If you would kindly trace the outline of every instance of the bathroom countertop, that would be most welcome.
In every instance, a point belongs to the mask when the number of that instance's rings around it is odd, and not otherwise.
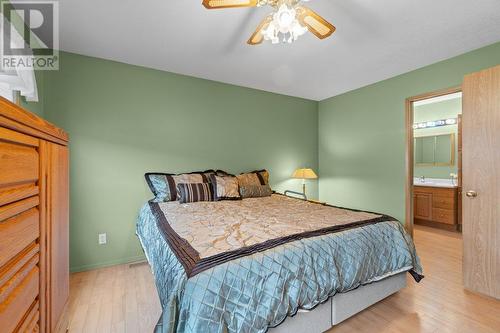
[[[427,178],[423,181],[419,178],[414,178],[414,182],[413,185],[416,186],[436,187],[445,188],[454,188],[458,187],[457,182],[457,180],[452,181],[451,179],[445,179]]]

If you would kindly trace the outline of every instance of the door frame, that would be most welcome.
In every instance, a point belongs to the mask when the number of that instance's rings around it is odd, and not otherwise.
[[[450,94],[457,93],[462,91],[462,85],[434,91],[406,98],[405,103],[405,120],[406,142],[405,156],[406,170],[405,193],[405,227],[409,234],[413,237],[414,218],[413,205],[413,189],[414,167],[414,158],[413,143],[414,139],[413,130],[413,123],[414,119],[413,114],[413,104],[418,101]]]

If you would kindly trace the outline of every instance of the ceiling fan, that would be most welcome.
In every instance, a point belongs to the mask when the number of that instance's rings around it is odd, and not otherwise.
[[[322,39],[329,37],[336,29],[334,26],[309,8],[305,7],[301,3],[309,0],[203,0],[203,5],[208,9],[236,8],[237,7],[258,7],[266,5],[273,7],[273,12],[264,18],[250,38],[247,43],[251,45],[261,44],[265,40],[269,40],[274,44],[278,44],[280,40],[286,43],[291,43],[296,40],[302,35],[309,31],[319,38]]]

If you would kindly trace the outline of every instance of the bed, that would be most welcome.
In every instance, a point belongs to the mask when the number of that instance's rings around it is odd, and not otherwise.
[[[141,209],[137,223],[137,234],[153,272],[163,312],[156,328],[156,332],[299,332],[307,330],[308,333],[321,332],[404,287],[406,283],[406,272],[410,273],[418,283],[422,277],[422,269],[411,238],[407,235],[401,223],[386,215],[331,206],[274,194],[269,197],[238,200],[181,204],[177,202],[148,202]]]

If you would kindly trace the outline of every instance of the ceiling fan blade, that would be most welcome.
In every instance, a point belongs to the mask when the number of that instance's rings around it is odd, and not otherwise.
[[[257,45],[262,43],[264,39],[264,37],[262,34],[262,30],[266,29],[268,27],[272,20],[272,15],[268,16],[262,20],[258,27],[252,35],[247,42],[250,45]]]
[[[253,7],[257,6],[258,0],[203,0],[202,4],[208,9],[219,9],[226,8],[247,7]]]
[[[306,7],[302,6],[296,6],[297,13],[297,17],[300,23],[307,26],[308,30],[319,38],[322,39],[326,38],[333,34],[336,29],[333,25],[320,16],[312,10]]]

